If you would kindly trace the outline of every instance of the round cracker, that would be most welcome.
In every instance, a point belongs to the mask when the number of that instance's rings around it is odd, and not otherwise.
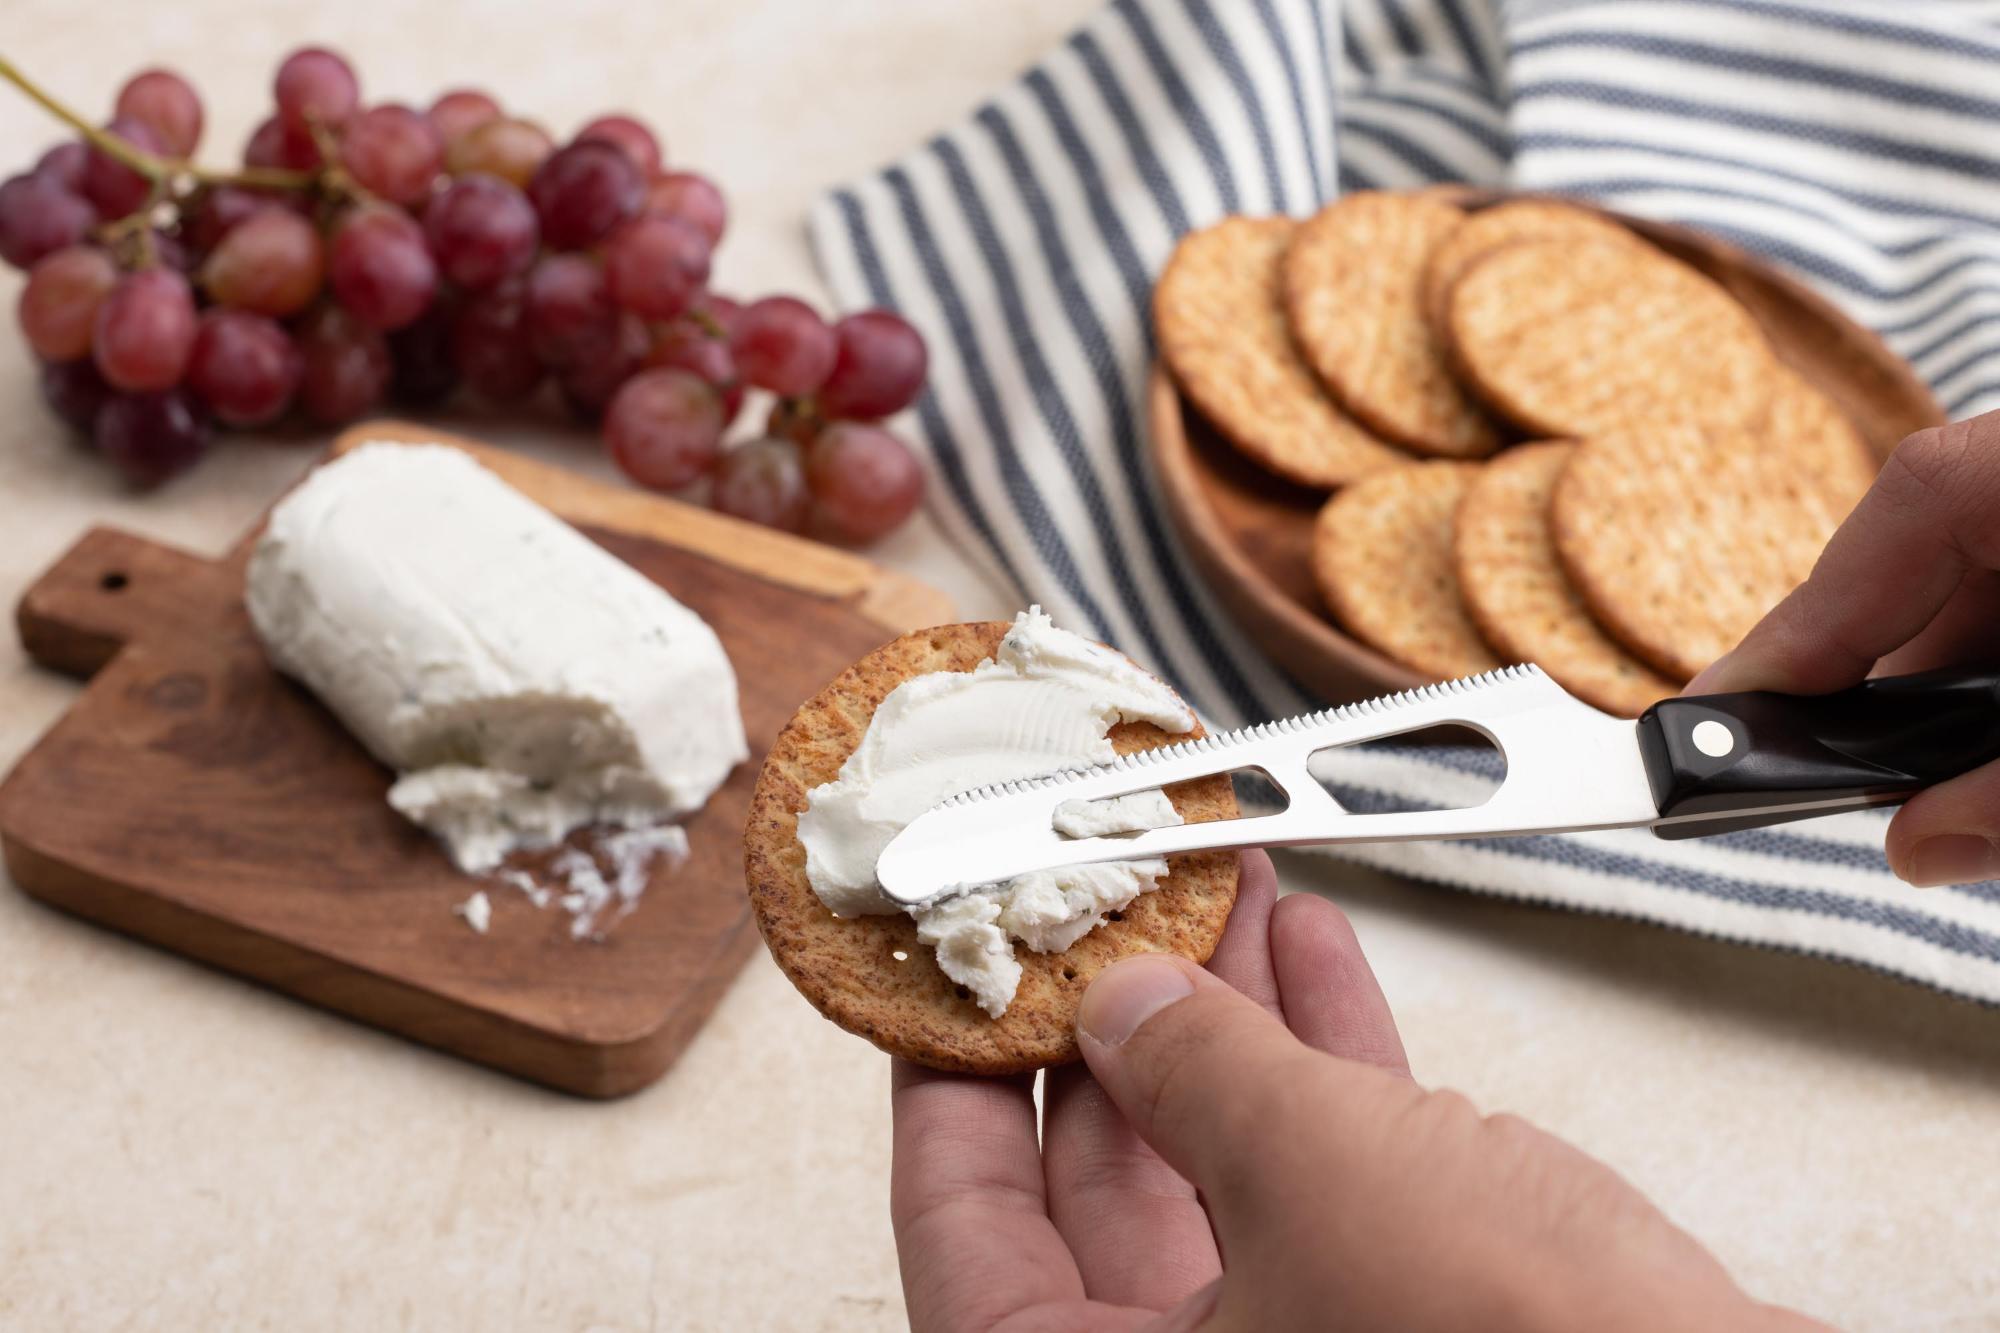
[[[1438,461],[1414,465],[1365,479],[1337,494],[1320,510],[1313,535],[1312,558],[1314,577],[1334,617],[1355,636],[1411,669],[1442,679],[1475,674],[1505,665],[1479,633],[1461,601],[1452,556],[1454,513],[1479,470],[1475,464]]]
[[[1568,239],[1507,244],[1474,261],[1451,288],[1448,328],[1458,366],[1491,406],[1532,433],[1552,437],[1585,437],[1663,415],[1686,415],[1723,428],[1758,422],[1768,408],[1778,366],[1754,319],[1715,282],[1657,250],[1624,242]]]
[[[1280,282],[1282,258],[1298,223],[1290,219],[1232,217],[1182,237],[1154,290],[1154,316],[1161,351],[1178,384],[1206,419],[1245,456],[1289,480],[1324,490],[1407,460],[1407,455],[1376,438],[1339,408],[1299,355],[1283,313]]]
[[[1871,484],[1880,464],[1851,421],[1832,400],[1791,369],[1779,368],[1763,433],[1773,447],[1793,452],[1800,457],[1802,466],[1828,469],[1836,489],[1858,493]]]
[[[944,626],[903,636],[855,663],[800,709],[773,744],[754,789],[745,834],[746,881],[758,927],[779,967],[825,1017],[892,1054],[938,1069],[978,1074],[1018,1073],[1077,1059],[1074,1026],[1078,1002],[1091,979],[1113,960],[1146,952],[1172,952],[1203,963],[1211,956],[1227,922],[1237,890],[1238,858],[1234,851],[1175,856],[1160,883],[1062,953],[1044,954],[1016,945],[1023,976],[1014,999],[1001,1019],[991,1019],[941,970],[907,914],[841,919],[832,915],[810,888],[796,822],[811,789],[835,779],[885,697],[905,680],[934,671],[968,672],[993,656],[1010,625],[983,622]],[[1227,775],[1166,787],[1175,808],[1189,822],[1235,817],[1237,808]],[[1109,737],[1120,754],[1170,744],[1204,734],[1172,735],[1148,722],[1114,726]]]
[[[1549,505],[1556,481],[1576,446],[1567,442],[1544,442],[1512,448],[1486,465],[1460,502],[1455,519],[1454,562],[1466,610],[1485,638],[1505,657],[1537,664],[1567,690],[1596,707],[1621,716],[1636,716],[1657,700],[1676,694],[1683,683],[1656,673],[1624,650],[1599,627],[1561,566],[1550,530]]]
[[[1459,278],[1478,259],[1496,249],[1518,241],[1593,239],[1644,246],[1645,242],[1616,221],[1593,211],[1555,200],[1527,198],[1497,204],[1473,213],[1433,251],[1424,276],[1424,306],[1427,317],[1441,337],[1447,337],[1450,293]]]
[[[1579,445],[1556,483],[1549,515],[1561,563],[1597,621],[1634,654],[1666,675],[1687,679],[1738,643],[1745,632],[1808,574],[1825,542],[1866,488],[1868,470],[1840,460],[1844,449],[1773,440],[1760,430],[1708,428],[1681,418],[1598,436]]]
[[[1364,192],[1343,197],[1300,226],[1284,259],[1284,292],[1291,328],[1307,360],[1350,412],[1372,429],[1422,454],[1457,458],[1482,457],[1500,444],[1499,428],[1451,374],[1442,345],[1422,311],[1424,273],[1432,254],[1462,224],[1465,214],[1456,207],[1435,197]]]

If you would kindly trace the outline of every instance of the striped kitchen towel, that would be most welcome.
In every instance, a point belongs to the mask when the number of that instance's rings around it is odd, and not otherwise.
[[[933,371],[916,413],[940,522],[965,550],[1064,624],[1120,645],[1164,673],[1222,727],[1317,706],[1238,635],[1171,533],[1144,456],[1142,389],[1151,354],[1150,284],[1180,233],[1229,213],[1307,213],[1342,190],[1458,180],[1568,193],[1716,233],[1797,273],[1908,357],[1958,417],[2000,405],[2000,3],[1962,0],[1115,0],[1009,88],[883,172],[827,194],[811,217],[821,263],[841,306],[883,305],[905,312],[931,339]],[[1355,848],[1342,854],[1442,884],[1653,920],[1706,934],[1845,959],[1981,1000],[2000,1003],[2000,885],[1916,893],[1890,877],[1880,849],[1885,816],[1865,812],[1687,843],[1631,832]],[[1475,803],[1495,784],[1497,761],[1462,751],[1368,750],[1327,755],[1330,785],[1353,810]]]

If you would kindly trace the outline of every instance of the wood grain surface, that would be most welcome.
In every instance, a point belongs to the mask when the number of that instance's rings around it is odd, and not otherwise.
[[[383,799],[391,778],[304,689],[272,672],[241,605],[243,573],[254,533],[215,563],[116,531],[90,531],[25,593],[17,611],[23,644],[38,664],[89,680],[77,701],[0,785],[0,842],[16,885],[54,906],[417,1040],[555,1088],[598,1098],[625,1094],[656,1080],[691,1039],[756,942],[741,878],[741,828],[763,751],[797,707],[847,665],[895,634],[952,618],[943,595],[854,556],[671,501],[611,487],[467,441],[452,440],[697,611],[714,626],[736,669],[752,756],[687,824],[691,860],[657,876],[636,911],[596,943],[571,940],[568,912],[536,909],[515,889],[458,874],[433,840],[392,812]],[[378,422],[347,431],[334,453],[368,439],[439,439],[438,433]],[[474,934],[451,908],[482,887],[495,907],[489,934]]]
[[[1426,679],[1364,645],[1331,622],[1311,581],[1311,531],[1325,493],[1283,483],[1244,459],[1186,404],[1164,365],[1155,365],[1148,393],[1150,445],[1169,510],[1197,566],[1243,631],[1306,688],[1331,704],[1413,687]],[[1843,409],[1877,455],[1884,458],[1905,435],[1945,419],[1917,372],[1870,333],[1795,279],[1735,247],[1687,228],[1601,211],[1718,281],[1751,311],[1779,356]],[[1473,210],[1519,195],[1459,188],[1448,192],[1453,201]]]

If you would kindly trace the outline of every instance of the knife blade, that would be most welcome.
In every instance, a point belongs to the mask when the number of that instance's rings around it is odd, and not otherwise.
[[[922,905],[1043,869],[1234,848],[1441,839],[1651,826],[1662,837],[1698,836],[1900,801],[1926,786],[2000,758],[2000,673],[1948,672],[1871,680],[1832,695],[1804,696],[1751,692],[1664,700],[1635,720],[1612,717],[1574,698],[1537,667],[1525,665],[1123,756],[1109,764],[986,787],[952,796],[908,824],[878,859],[877,876],[886,895],[902,905]],[[1308,762],[1320,751],[1449,725],[1469,727],[1493,743],[1505,761],[1505,778],[1486,802],[1466,808],[1375,813],[1349,812],[1314,776]],[[1077,836],[1118,798],[1204,777],[1244,771],[1260,772],[1283,793],[1282,810],[1233,819]]]

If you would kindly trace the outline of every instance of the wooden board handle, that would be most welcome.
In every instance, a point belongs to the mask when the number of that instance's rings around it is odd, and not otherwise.
[[[222,572],[215,562],[140,537],[110,529],[93,528],[23,593],[16,615],[20,638],[27,656],[44,667],[83,679],[95,674],[140,630],[212,614],[218,600],[203,591]]]

